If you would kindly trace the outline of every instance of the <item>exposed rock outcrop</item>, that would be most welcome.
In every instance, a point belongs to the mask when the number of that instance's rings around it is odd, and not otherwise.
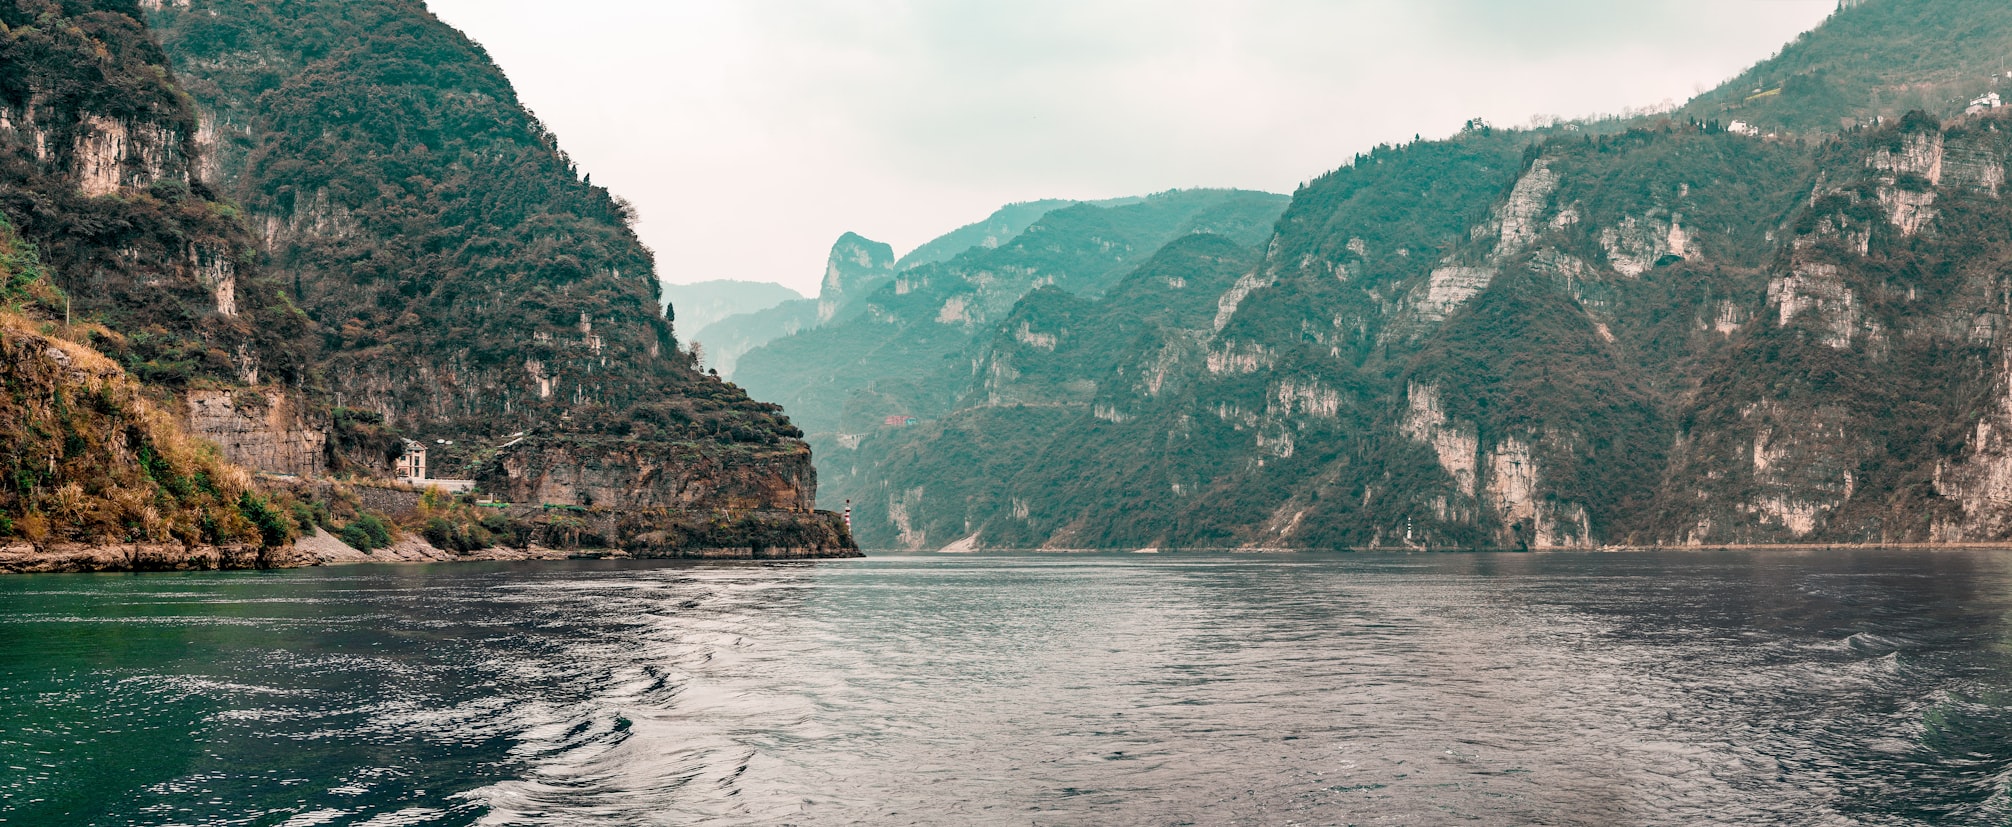
[[[189,432],[218,445],[228,461],[265,473],[304,477],[319,477],[327,471],[327,435],[311,418],[307,405],[293,394],[275,390],[192,390],[185,394]]]
[[[478,471],[477,480],[484,490],[514,503],[578,505],[624,509],[672,509],[733,512],[764,510],[807,512],[815,506],[816,476],[809,449],[800,443],[772,446],[696,443],[660,443],[613,439],[531,436],[501,449]]]
[[[870,292],[894,278],[896,258],[890,245],[870,240],[848,232],[836,242],[830,252],[818,299],[817,321],[821,324],[832,321],[846,303]]]

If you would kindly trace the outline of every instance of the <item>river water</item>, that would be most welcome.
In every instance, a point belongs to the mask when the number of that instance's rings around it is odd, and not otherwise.
[[[1302,555],[889,556],[820,563],[560,563],[338,568],[250,574],[32,576],[0,579],[0,822],[12,825],[807,824],[1153,825],[1284,824],[2010,824],[2012,810],[2012,552],[1841,552],[1378,556]]]

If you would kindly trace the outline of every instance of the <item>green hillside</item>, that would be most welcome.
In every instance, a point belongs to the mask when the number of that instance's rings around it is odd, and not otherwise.
[[[2012,426],[2003,301],[2003,183],[2012,148],[1998,111],[1963,112],[2003,76],[2012,18],[1980,3],[1872,0],[1850,7],[1773,58],[1671,117],[1520,132],[1474,128],[1448,139],[1374,150],[1297,191],[1260,259],[1218,294],[1213,317],[1180,336],[1146,337],[1087,361],[1077,347],[1097,294],[1034,293],[992,325],[983,358],[958,357],[971,389],[919,427],[870,431],[853,451],[827,450],[829,492],[853,498],[867,543],[929,548],[973,537],[984,546],[1574,547],[1637,544],[2002,540],[2012,536],[2002,428]],[[1146,384],[1113,381],[1106,364],[1153,378]]]
[[[932,416],[950,409],[968,372],[959,355],[981,338],[1028,292],[1045,285],[1088,296],[1100,294],[1170,240],[1200,232],[1222,233],[1250,244],[1259,243],[1284,205],[1283,197],[1254,192],[1199,190],[1165,193],[1120,206],[1075,205],[1048,213],[1018,236],[996,248],[974,247],[947,263],[912,268],[862,298],[857,316],[777,340],[742,357],[734,379],[757,397],[778,401],[812,434],[860,433],[891,414]]]

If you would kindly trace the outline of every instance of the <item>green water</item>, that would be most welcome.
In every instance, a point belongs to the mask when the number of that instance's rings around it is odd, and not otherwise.
[[[1149,555],[901,557],[822,563],[566,563],[347,568],[247,574],[37,576],[0,579],[0,811],[6,825],[617,824],[2012,824],[2012,554],[1896,551],[1813,554],[1278,556]]]

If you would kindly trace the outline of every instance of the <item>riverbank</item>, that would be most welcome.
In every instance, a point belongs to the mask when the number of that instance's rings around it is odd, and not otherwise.
[[[0,574],[123,572],[232,571],[372,564],[427,564],[459,562],[594,559],[736,559],[759,560],[846,559],[865,557],[856,549],[777,547],[711,547],[680,549],[653,548],[640,553],[619,549],[560,549],[541,546],[488,548],[464,553],[437,548],[415,533],[406,535],[388,547],[365,552],[349,546],[322,529],[279,550],[247,546],[200,546],[192,548],[176,544],[87,545],[55,544],[38,548],[27,544],[0,546]]]

